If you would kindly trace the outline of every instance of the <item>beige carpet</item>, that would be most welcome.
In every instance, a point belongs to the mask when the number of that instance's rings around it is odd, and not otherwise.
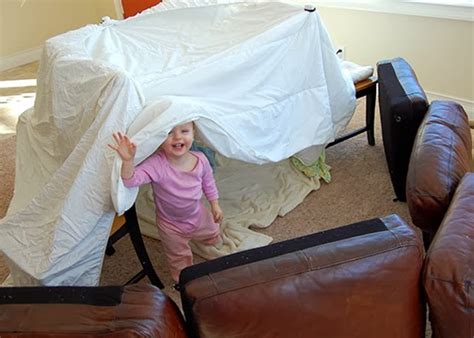
[[[406,203],[393,202],[394,195],[386,166],[380,131],[380,120],[376,111],[376,145],[372,147],[367,144],[365,133],[327,150],[327,162],[332,168],[332,183],[328,184],[322,183],[320,190],[313,192],[299,206],[284,217],[279,218],[268,228],[260,231],[279,241],[362,220],[397,213],[408,222],[410,221]],[[14,127],[18,110],[33,102],[31,93],[36,87],[16,87],[4,89],[0,88],[0,168],[0,218],[4,216],[13,192],[15,145]],[[113,256],[105,258],[101,281],[102,285],[122,284],[138,271],[140,266],[128,237],[125,237],[115,245],[117,251]],[[173,299],[178,300],[179,296],[176,292],[170,290],[171,278],[164,265],[164,259],[160,249],[160,242],[146,237],[145,242],[155,268],[166,287],[165,292],[169,293]],[[0,81],[16,79],[34,79],[38,65],[34,63],[9,71],[0,73]],[[359,100],[356,113],[348,129],[362,126],[365,120],[365,100]],[[0,256],[0,282],[7,276],[8,270]],[[196,262],[203,261],[198,256]]]

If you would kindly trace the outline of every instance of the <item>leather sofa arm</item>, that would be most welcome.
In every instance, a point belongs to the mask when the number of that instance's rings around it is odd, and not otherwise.
[[[436,338],[463,337],[469,338],[474,337],[474,216],[474,173],[469,173],[464,176],[457,189],[450,206],[426,256],[423,277],[423,281],[429,307],[432,330]]]
[[[49,337],[60,338],[73,337],[77,338],[99,336],[104,338],[147,337],[165,337],[182,338],[186,337],[183,319],[180,312],[175,303],[157,288],[148,284],[137,284],[122,287],[18,287],[0,288],[0,337],[31,337],[44,338]]]

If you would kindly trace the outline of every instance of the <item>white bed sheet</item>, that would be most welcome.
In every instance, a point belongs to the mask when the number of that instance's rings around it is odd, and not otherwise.
[[[316,160],[321,149],[345,127],[355,108],[354,86],[350,77],[342,71],[329,37],[317,12],[306,12],[302,8],[280,3],[240,3],[213,5],[166,1],[146,13],[123,21],[109,21],[102,25],[90,25],[47,40],[41,60],[35,108],[21,115],[18,130],[15,194],[6,218],[0,220],[0,248],[8,260],[14,285],[97,285],[110,226],[116,211],[122,214],[135,200],[139,189],[124,189],[119,172],[121,162],[106,146],[113,131],[126,131],[138,145],[137,164],[154,152],[174,125],[194,119],[203,140],[224,156],[256,164],[280,161],[301,151]]]

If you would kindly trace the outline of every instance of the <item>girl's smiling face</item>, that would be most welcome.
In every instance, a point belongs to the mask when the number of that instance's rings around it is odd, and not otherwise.
[[[193,122],[189,122],[184,124],[176,126],[169,132],[168,136],[164,142],[161,147],[167,157],[177,159],[188,153],[192,145],[194,138],[194,129]]]

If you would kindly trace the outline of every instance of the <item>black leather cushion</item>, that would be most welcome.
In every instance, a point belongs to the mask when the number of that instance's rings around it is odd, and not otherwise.
[[[380,109],[383,141],[387,163],[391,178],[392,183],[397,199],[402,201],[406,200],[405,190],[406,178],[411,151],[417,130],[428,108],[428,101],[424,92],[418,81],[416,76],[413,70],[407,62],[402,58],[397,58],[390,60],[382,61],[377,64],[378,77],[379,81],[379,105]]]

